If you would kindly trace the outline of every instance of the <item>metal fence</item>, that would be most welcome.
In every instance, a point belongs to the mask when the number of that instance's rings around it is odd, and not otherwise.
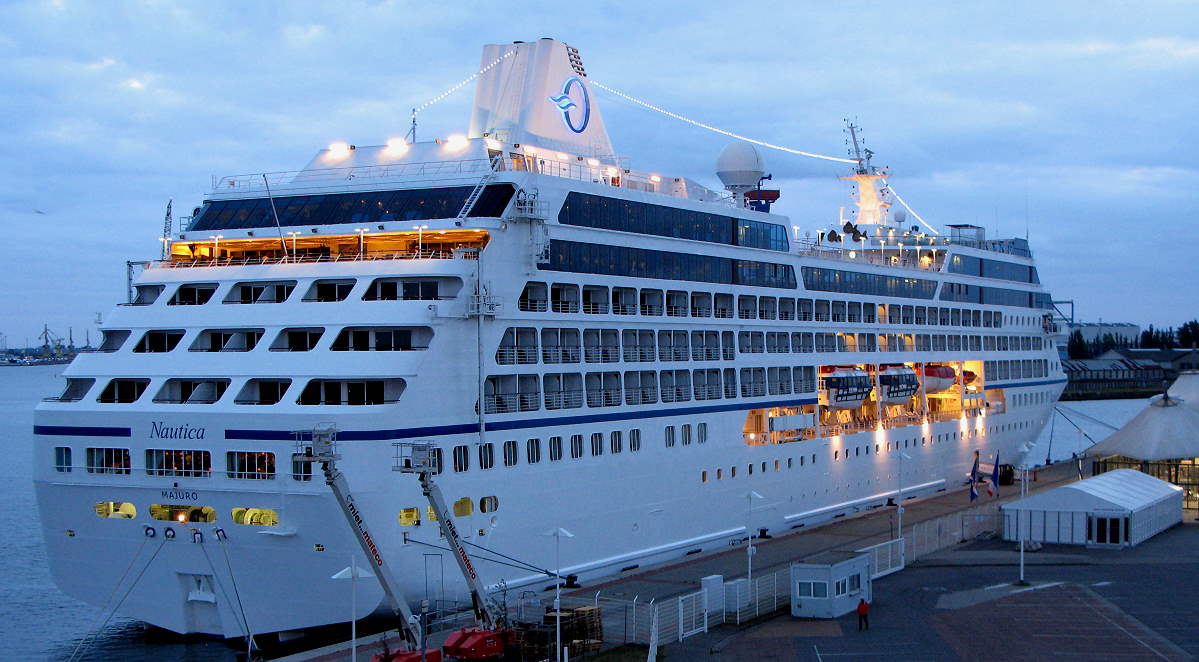
[[[994,504],[986,504],[969,510],[914,524],[904,532],[906,562],[912,562],[921,557],[941,550],[964,541],[982,537],[988,537],[1002,531],[998,507]]]

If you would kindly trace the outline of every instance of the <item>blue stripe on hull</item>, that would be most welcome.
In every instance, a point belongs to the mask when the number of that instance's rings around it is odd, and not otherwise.
[[[111,427],[73,426],[63,426],[35,425],[32,432],[36,435],[61,436],[119,437],[132,437],[131,428]]]

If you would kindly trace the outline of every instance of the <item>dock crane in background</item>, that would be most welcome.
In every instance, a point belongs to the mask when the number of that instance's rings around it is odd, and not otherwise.
[[[402,620],[399,630],[410,650],[387,654],[388,662],[416,662],[423,659],[427,662],[440,662],[442,653],[438,650],[420,650],[423,640],[421,624],[412,612],[399,584],[370,533],[349,489],[348,481],[336,465],[339,458],[335,450],[336,428],[330,425],[322,425],[312,430],[312,445],[304,447],[297,459],[308,463],[320,462],[326,483],[330,486],[363,552],[369,561],[395,613]]]

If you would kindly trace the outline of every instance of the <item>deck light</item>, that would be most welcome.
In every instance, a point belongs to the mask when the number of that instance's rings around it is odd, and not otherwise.
[[[426,224],[419,225],[413,225],[411,229],[417,230],[418,234],[418,257],[423,250],[423,231],[430,227]]]
[[[467,137],[461,134],[454,134],[449,136],[444,143],[444,148],[448,151],[456,152],[465,149],[469,144]]]
[[[487,137],[484,142],[488,150],[498,151],[502,150],[503,146],[501,142],[493,138]]]
[[[614,177],[616,176],[618,172],[616,168],[614,167],[608,167],[606,170],[606,174],[609,176]]]
[[[661,177],[655,174],[650,176],[650,180],[655,183],[657,183],[661,181]]]
[[[569,157],[566,153],[557,152],[555,155],[557,159],[562,160],[564,161],[569,159]]]
[[[328,148],[327,157],[332,160],[340,160],[349,156],[350,152],[354,147],[344,142],[335,142],[330,144]]]
[[[594,158],[588,158],[587,160],[587,164],[592,167],[598,167],[600,164],[599,160]]]
[[[359,234],[359,246],[358,251],[360,256],[364,251],[364,235],[370,232],[370,228],[354,228],[354,231]]]
[[[531,155],[535,155],[539,152],[534,146],[528,145],[524,145],[522,151],[526,154]]]
[[[404,138],[393,138],[388,140],[385,150],[385,154],[390,157],[397,158],[406,155],[410,148],[410,146]]]

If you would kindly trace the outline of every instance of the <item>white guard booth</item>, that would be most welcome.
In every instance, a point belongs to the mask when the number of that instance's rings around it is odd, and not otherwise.
[[[791,614],[795,617],[832,619],[850,613],[855,609],[860,599],[872,602],[870,555],[853,552],[829,552],[792,564],[790,570],[791,592]]]
[[[1047,543],[1122,547],[1133,546],[1181,522],[1183,490],[1177,486],[1132,469],[1119,469],[1022,499],[1002,506],[1005,540],[1017,542],[1023,529],[1023,540]]]

